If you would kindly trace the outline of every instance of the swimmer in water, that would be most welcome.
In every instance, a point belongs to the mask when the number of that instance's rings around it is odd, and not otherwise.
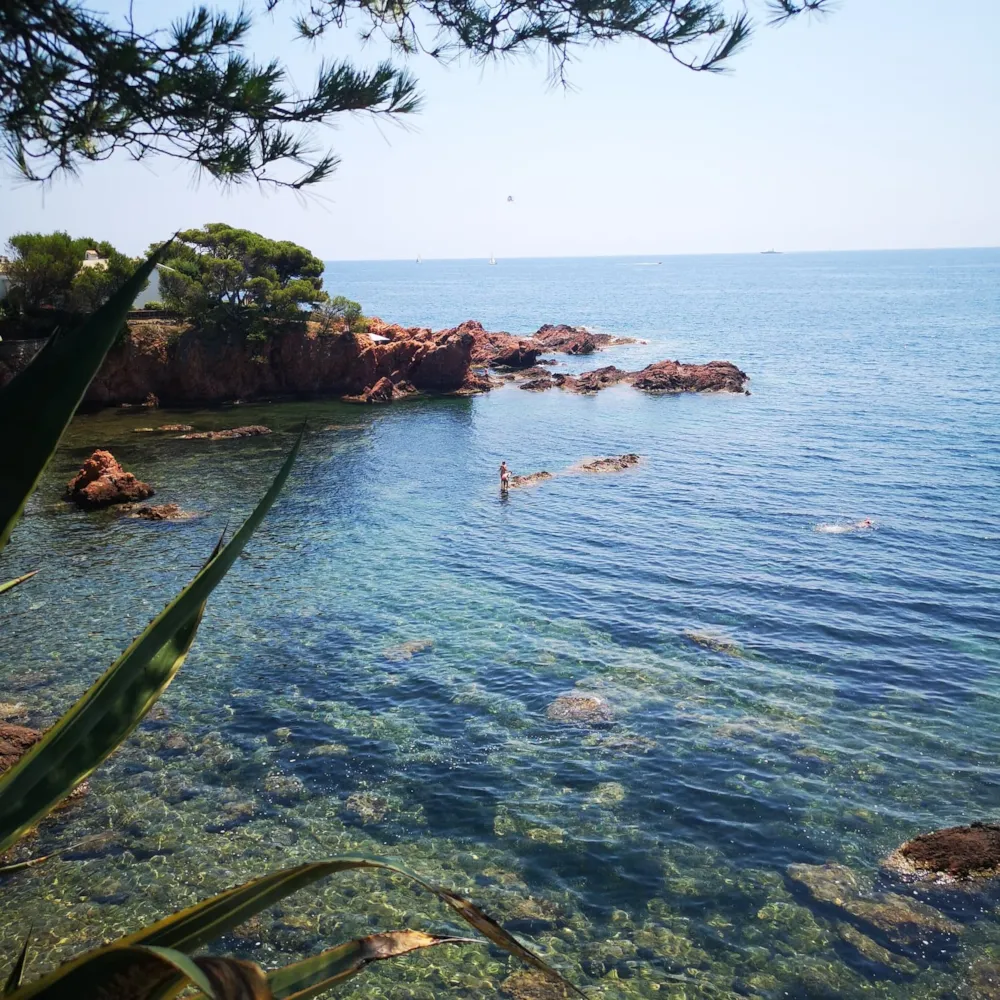
[[[864,530],[867,529],[873,529],[874,525],[870,518],[866,518],[856,523],[857,528]]]
[[[510,481],[510,472],[505,461],[502,461],[499,469],[500,477],[500,484],[501,492],[508,492]]]

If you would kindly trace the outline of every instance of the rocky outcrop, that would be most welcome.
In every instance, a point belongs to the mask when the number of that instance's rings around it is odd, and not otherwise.
[[[967,826],[947,828],[918,836],[900,846],[882,863],[885,868],[906,878],[941,883],[1000,877],[1000,824],[977,822]]]
[[[156,427],[141,427],[133,429],[133,433],[180,433],[193,431],[193,427],[190,425],[179,423],[167,424]]]
[[[554,478],[550,472],[542,470],[537,472],[523,475],[515,475],[510,478],[510,488],[521,488],[534,485],[549,479]]]
[[[519,386],[520,389],[528,391],[544,391],[551,388],[556,384],[549,376],[541,378],[530,379],[521,383]]]
[[[83,509],[96,509],[113,505],[141,501],[155,494],[153,488],[125,471],[110,452],[97,449],[84,463],[80,471],[67,485],[67,497]]]
[[[636,344],[635,338],[621,337],[603,333],[595,333],[583,327],[577,327],[561,324],[557,325],[543,324],[531,339],[534,344],[542,348],[546,352],[553,352],[573,354],[585,354],[610,346]]]
[[[579,470],[590,473],[599,473],[623,471],[639,464],[640,458],[637,454],[629,453],[622,455],[595,459],[581,463]]]
[[[226,440],[267,435],[271,433],[271,429],[263,425],[246,425],[239,427],[221,430],[187,433],[179,435],[179,439],[186,440]]]
[[[747,392],[748,375],[729,362],[714,361],[703,364],[684,364],[677,361],[660,361],[636,372],[628,372],[611,365],[576,375],[553,374],[552,379],[561,389],[583,393],[591,393],[625,382],[640,390],[657,394],[692,392]]]

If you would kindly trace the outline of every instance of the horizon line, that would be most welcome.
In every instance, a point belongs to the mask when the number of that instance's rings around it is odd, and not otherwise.
[[[578,254],[516,255],[501,257],[496,260],[519,261],[544,260],[605,260],[642,258],[646,260],[689,257],[781,256],[813,254],[898,253],[920,253],[946,251],[1000,250],[1000,244],[913,247],[889,247],[842,249],[803,249],[781,250],[776,249],[751,251],[707,251],[655,253],[599,254]],[[416,257],[377,257],[365,258],[325,257],[321,260],[328,263],[416,263]],[[490,259],[484,255],[460,257],[428,257],[418,254],[421,263],[434,262],[451,262],[484,261]]]

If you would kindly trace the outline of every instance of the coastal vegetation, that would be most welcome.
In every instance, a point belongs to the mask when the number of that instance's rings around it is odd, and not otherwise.
[[[63,230],[52,233],[20,233],[11,237],[7,246],[7,261],[3,267],[11,286],[8,296],[4,302],[7,315],[18,316],[44,309],[75,313],[90,313],[95,311],[126,283],[141,263],[141,259],[128,257],[106,241],[96,241],[90,237],[74,238]]]

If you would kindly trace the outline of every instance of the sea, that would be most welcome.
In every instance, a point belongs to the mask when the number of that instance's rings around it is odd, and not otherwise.
[[[42,728],[68,707],[197,570],[219,537],[252,510],[307,420],[302,452],[282,496],[209,604],[192,652],[169,690],[125,746],[91,777],[89,795],[44,824],[16,857],[64,852],[41,865],[2,876],[0,954],[12,959],[31,925],[32,972],[267,871],[347,853],[382,855],[474,901],[592,998],[983,998],[1000,996],[1000,891],[991,883],[948,887],[903,884],[880,865],[893,848],[922,831],[1000,817],[1000,249],[517,260],[330,262],[326,284],[386,320],[441,329],[475,318],[487,328],[528,335],[544,323],[573,323],[638,341],[586,357],[553,356],[564,373],[613,364],[632,371],[660,359],[731,360],[749,375],[750,395],[648,395],[624,385],[592,395],[522,391],[515,382],[474,398],[429,398],[372,408],[324,400],[236,405],[201,411],[101,411],[76,418],[3,558],[3,578],[38,568],[39,576],[4,596],[0,610],[0,715]],[[228,933],[209,949],[281,966],[350,938],[401,927],[464,934],[454,913],[401,877],[352,872],[313,885]],[[339,988],[347,997],[556,999],[561,993],[493,944],[441,947],[372,967]],[[161,524],[69,508],[61,486],[98,446],[197,518]],[[179,420],[201,430],[262,422],[273,434],[239,441],[181,440],[136,429]],[[600,719],[565,721],[558,709],[566,695],[602,698]],[[635,452],[639,466],[604,476],[579,471],[584,459]],[[517,474],[546,470],[553,478],[503,496],[497,486],[501,460]]]

